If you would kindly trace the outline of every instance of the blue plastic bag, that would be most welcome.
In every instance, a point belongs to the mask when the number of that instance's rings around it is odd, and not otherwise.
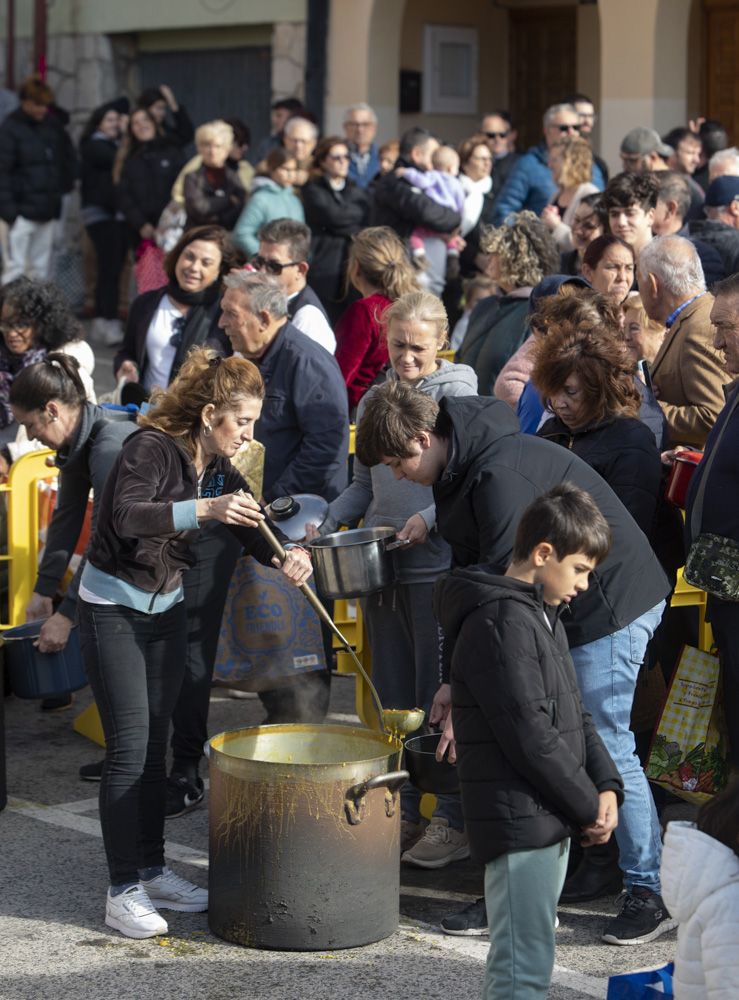
[[[674,964],[670,963],[658,969],[611,976],[608,984],[607,1000],[658,1000],[674,1000],[672,975],[674,970]]]

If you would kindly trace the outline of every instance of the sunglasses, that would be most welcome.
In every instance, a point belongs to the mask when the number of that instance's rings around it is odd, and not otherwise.
[[[560,133],[566,133],[572,131],[579,133],[581,129],[581,124],[560,124],[555,126]]]
[[[502,132],[495,132],[493,131],[485,132],[486,137],[490,139],[503,139],[508,137],[510,133],[510,129]]]
[[[347,154],[330,154],[328,157],[329,160],[336,162],[350,161],[350,156]]]
[[[585,232],[591,232],[600,227],[600,224],[598,220],[594,220],[592,216],[591,216],[583,220],[574,219],[571,225],[571,230],[579,230]]]
[[[257,255],[252,258],[251,264],[259,271],[264,270],[268,273],[275,276],[279,276],[286,267],[293,266],[299,266],[300,262],[291,262],[281,263],[277,261],[266,259],[260,255]]]

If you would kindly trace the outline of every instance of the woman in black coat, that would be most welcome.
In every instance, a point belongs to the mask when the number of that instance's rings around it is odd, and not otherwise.
[[[83,131],[79,145],[81,165],[81,219],[94,247],[97,263],[95,295],[95,319],[117,324],[118,314],[120,277],[127,249],[126,224],[118,210],[113,174],[113,170],[121,138],[121,125],[127,113],[128,101],[124,98],[98,107],[91,115]]]
[[[571,322],[563,321],[557,326],[550,326],[538,346],[531,380],[555,414],[538,431],[538,435],[567,447],[598,472],[613,490],[645,534],[651,535],[660,489],[661,461],[654,433],[639,417],[641,396],[635,384],[634,366],[619,331],[606,326],[584,329]]]
[[[117,187],[117,202],[128,224],[131,243],[134,248],[143,240],[152,240],[162,212],[170,201],[172,187],[183,164],[183,154],[180,147],[159,132],[156,122],[149,111],[139,108],[131,115],[126,140],[118,155],[113,174]]]
[[[218,226],[210,225],[188,229],[165,259],[165,268],[169,281],[166,286],[139,295],[131,305],[123,343],[113,362],[115,380],[140,383],[142,389],[137,398],[146,398],[155,384],[165,388],[177,374],[188,352],[195,346],[207,346],[225,357],[232,353],[229,340],[218,326],[222,277],[243,261],[229,243],[226,231]]]
[[[366,225],[369,213],[369,195],[348,177],[349,153],[346,142],[335,135],[320,141],[314,155],[314,177],[303,186],[302,193],[306,224],[311,228],[312,238],[308,282],[321,300],[333,325],[337,321],[347,304],[344,278],[349,249],[353,235]]]

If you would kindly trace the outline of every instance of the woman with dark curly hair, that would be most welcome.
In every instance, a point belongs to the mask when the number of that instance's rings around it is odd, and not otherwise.
[[[527,320],[529,298],[532,290],[545,276],[556,272],[559,264],[559,251],[545,224],[530,211],[510,215],[504,226],[483,229],[481,250],[489,255],[485,273],[497,284],[502,294],[483,299],[472,312],[466,335],[455,360],[473,367],[477,374],[480,395],[491,395],[498,375],[505,364],[527,338],[530,332]]]
[[[221,279],[233,268],[243,263],[243,257],[232,245],[225,229],[216,225],[204,225],[187,230],[166,257],[164,267],[169,280],[167,285],[139,295],[131,305],[123,342],[114,359],[113,366],[116,380],[141,384],[140,398],[145,398],[155,386],[166,387],[176,375],[188,352],[195,346],[208,346],[224,357],[232,353],[228,339],[218,326],[220,311]]]
[[[24,368],[42,360],[49,351],[61,351],[78,358],[88,398],[94,400],[91,375],[94,368],[94,356],[88,344],[83,340],[81,327],[60,291],[55,285],[21,277],[0,288],[0,329],[2,336],[0,343],[0,443],[4,444],[15,440],[18,430],[9,405],[10,388],[16,375]]]
[[[595,469],[611,487],[645,534],[649,535],[652,528],[660,486],[661,462],[654,434],[638,416],[643,399],[635,383],[635,364],[626,348],[619,327],[600,322],[581,324],[563,321],[549,324],[546,335],[537,345],[531,380],[554,415],[538,431],[538,435],[567,447]]]

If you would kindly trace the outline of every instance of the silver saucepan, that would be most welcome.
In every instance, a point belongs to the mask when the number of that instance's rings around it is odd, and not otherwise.
[[[393,582],[395,576],[391,551],[408,544],[409,540],[397,540],[395,529],[388,527],[374,527],[349,530],[330,534],[316,540],[310,544],[316,583],[319,591],[324,597],[333,599],[364,596],[382,589]]]

